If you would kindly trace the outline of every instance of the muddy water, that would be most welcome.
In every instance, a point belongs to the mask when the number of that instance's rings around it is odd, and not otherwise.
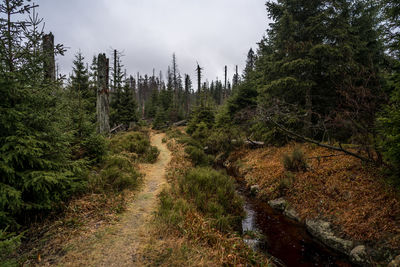
[[[244,240],[252,247],[258,247],[258,249],[278,259],[278,262],[282,262],[284,266],[352,266],[349,262],[346,256],[335,252],[320,243],[309,235],[303,225],[291,220],[270,208],[266,202],[247,196],[242,192],[245,200],[245,209],[247,213],[246,217],[242,222],[243,232],[249,231],[254,232],[258,232],[262,234],[263,238],[252,237]]]

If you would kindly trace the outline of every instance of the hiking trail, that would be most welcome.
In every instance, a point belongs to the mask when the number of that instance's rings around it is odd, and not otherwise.
[[[144,176],[143,184],[140,190],[127,206],[127,210],[121,215],[120,221],[115,224],[93,233],[91,237],[85,240],[81,240],[80,244],[76,244],[73,249],[66,254],[57,265],[60,266],[135,266],[136,258],[136,252],[142,246],[146,245],[146,241],[149,234],[149,223],[150,223],[158,204],[158,195],[167,184],[166,177],[166,169],[171,159],[171,153],[162,141],[166,134],[152,134],[150,138],[151,144],[159,149],[160,153],[157,162],[153,164],[140,164],[140,171]]]

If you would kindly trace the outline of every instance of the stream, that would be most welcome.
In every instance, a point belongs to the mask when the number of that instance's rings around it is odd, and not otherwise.
[[[320,243],[311,236],[301,224],[291,220],[282,214],[274,210],[264,201],[248,196],[242,191],[238,192],[243,196],[245,203],[244,208],[247,214],[242,223],[243,232],[258,233],[262,235],[262,239],[254,237],[252,233],[249,238],[244,239],[248,245],[278,259],[278,263],[284,263],[277,265],[286,266],[353,266],[346,256],[338,253]]]

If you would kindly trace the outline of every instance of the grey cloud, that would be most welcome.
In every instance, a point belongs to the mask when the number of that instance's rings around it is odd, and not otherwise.
[[[90,64],[92,56],[101,52],[110,52],[111,47],[124,51],[123,63],[129,73],[151,73],[153,69],[165,71],[171,60],[172,53],[176,52],[180,71],[195,76],[196,61],[204,68],[204,76],[209,80],[223,76],[223,66],[227,65],[231,76],[236,63],[242,69],[248,49],[256,47],[256,43],[262,38],[268,25],[267,14],[265,10],[265,0],[87,0],[39,0],[39,13],[46,21],[46,31],[52,31],[55,35],[56,41],[70,48],[65,57],[57,58],[62,72],[70,73],[74,54],[80,49]]]

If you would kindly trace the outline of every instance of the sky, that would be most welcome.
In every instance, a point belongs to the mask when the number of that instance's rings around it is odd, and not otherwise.
[[[216,78],[223,79],[224,65],[228,65],[228,78],[234,74],[235,65],[239,65],[239,71],[243,70],[247,53],[250,48],[256,49],[258,43],[265,33],[269,23],[264,0],[38,0],[39,7],[38,12],[45,22],[45,32],[52,32],[55,36],[55,42],[63,45],[69,49],[64,57],[56,57],[60,72],[66,74],[71,72],[74,55],[80,50],[85,57],[85,61],[91,63],[93,56],[105,52],[111,58],[112,50],[116,49],[123,52],[122,62],[128,74],[135,75],[138,71],[142,74],[152,74],[154,68],[157,74],[160,70],[165,73],[172,60],[172,53],[176,54],[178,66],[182,75],[188,73],[194,81],[197,62],[204,69],[203,76],[210,81]]]

